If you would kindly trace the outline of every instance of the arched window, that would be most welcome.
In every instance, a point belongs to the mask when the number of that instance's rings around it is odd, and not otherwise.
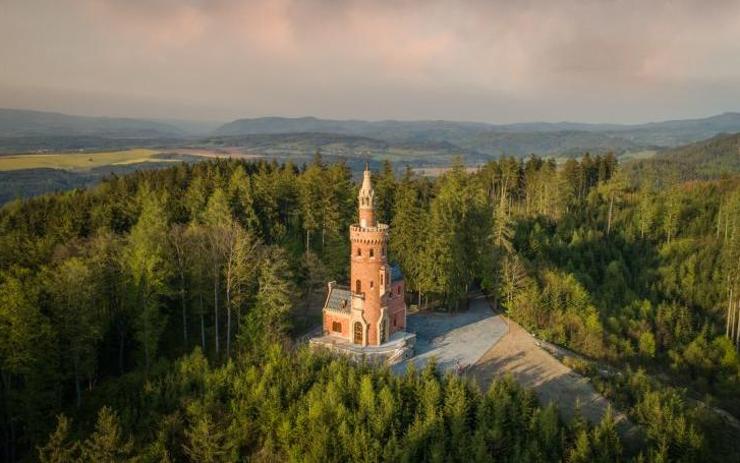
[[[357,254],[357,256],[361,256],[362,254],[361,248],[358,247],[356,252]]]
[[[372,247],[369,251],[369,255],[370,257],[374,257],[374,250]]]
[[[355,293],[359,293],[358,294],[362,292],[361,283],[360,279],[356,280],[355,291]]]
[[[374,288],[374,283],[371,279],[370,283],[370,287],[371,289]]]

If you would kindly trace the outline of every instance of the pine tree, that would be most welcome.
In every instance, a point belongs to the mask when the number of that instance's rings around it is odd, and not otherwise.
[[[219,321],[220,311],[219,296],[221,292],[221,280],[225,250],[228,246],[230,232],[233,228],[233,220],[226,196],[222,189],[216,188],[209,199],[206,209],[203,214],[203,222],[207,229],[207,253],[212,281],[213,296],[214,346],[216,355],[220,355],[220,343],[221,331]]]
[[[50,435],[47,443],[42,447],[37,448],[39,463],[66,463],[78,461],[79,446],[79,442],[70,442],[69,437],[69,420],[62,414],[57,417],[57,427],[54,432]]]
[[[131,280],[130,301],[138,311],[135,315],[136,331],[135,336],[143,348],[145,364],[147,368],[156,356],[160,336],[165,327],[166,317],[161,311],[161,299],[168,291],[168,281],[171,271],[169,264],[167,242],[168,228],[163,200],[158,195],[147,188],[143,188],[140,193],[140,199],[142,203],[142,211],[136,224],[131,230],[125,252],[127,267]]]
[[[254,306],[247,314],[244,323],[244,328],[240,336],[240,343],[243,349],[254,353],[263,352],[268,343],[281,340],[287,334],[290,327],[290,322],[288,316],[293,306],[294,289],[290,281],[290,271],[287,264],[287,255],[279,248],[269,248],[259,266],[258,289]]]
[[[90,377],[95,370],[97,346],[103,335],[103,320],[94,303],[96,287],[93,280],[93,274],[87,263],[81,258],[73,257],[64,261],[45,279],[50,286],[53,301],[52,308],[52,316],[59,338],[59,351],[64,360],[63,369],[73,374],[76,396],[76,404],[79,408],[81,402],[81,382],[84,376]]]
[[[117,414],[106,406],[99,410],[95,431],[82,443],[82,453],[83,461],[109,463],[115,463],[133,460],[134,448],[134,443],[132,439],[124,436],[124,432],[121,428]]]
[[[187,441],[183,446],[185,453],[193,462],[204,463],[216,463],[224,461],[229,449],[224,433],[212,421],[209,415],[198,417],[185,433]]]
[[[380,175],[374,180],[376,213],[377,218],[380,223],[390,223],[393,214],[395,201],[395,196],[397,189],[397,185],[391,162],[385,159]]]
[[[229,180],[228,191],[229,203],[231,207],[232,213],[243,227],[255,234],[261,233],[262,229],[255,208],[254,194],[252,190],[252,182],[243,165],[238,165],[234,170]]]
[[[612,409],[608,407],[606,413],[597,427],[593,431],[593,444],[594,462],[611,463],[621,461],[622,447],[620,439],[617,431]]]
[[[391,227],[394,232],[390,236],[390,243],[391,257],[398,261],[404,272],[407,286],[416,289],[421,297],[421,264],[423,256],[423,247],[427,234],[425,212],[422,206],[419,192],[413,179],[408,174],[401,183],[396,194],[396,200]]]

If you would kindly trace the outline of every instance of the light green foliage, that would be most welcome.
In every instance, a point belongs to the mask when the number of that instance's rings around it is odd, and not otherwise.
[[[99,412],[95,430],[81,445],[82,453],[82,461],[89,462],[117,463],[127,461],[136,461],[132,457],[134,453],[134,444],[133,440],[125,436],[125,431],[121,429],[117,414],[108,407],[102,407]]]
[[[54,432],[50,434],[48,442],[43,446],[38,448],[38,458],[40,463],[69,463],[78,459],[79,447],[79,443],[69,441],[70,424],[69,419],[63,415],[57,416],[57,427]]]
[[[103,334],[103,313],[95,307],[95,291],[97,287],[92,270],[86,261],[80,258],[73,257],[64,261],[53,271],[47,274],[45,279],[53,300],[51,317],[59,335],[60,352],[64,354],[62,360],[62,371],[67,373],[74,379],[76,390],[76,400],[79,407],[81,400],[81,381],[92,376],[95,370],[98,344]]]
[[[289,315],[292,308],[295,295],[295,290],[290,280],[291,276],[286,254],[280,248],[270,248],[265,254],[261,263],[258,279],[258,287],[254,306],[246,315],[244,323],[245,327],[239,340],[244,351],[257,352],[268,343],[283,339],[287,334],[290,327]]]
[[[656,345],[655,344],[655,339],[652,333],[647,330],[640,335],[639,340],[639,350],[642,355],[646,357],[651,358],[655,356]]]
[[[142,211],[136,224],[131,231],[125,252],[125,258],[131,281],[130,303],[141,308],[136,320],[138,328],[136,336],[144,351],[144,361],[147,368],[156,355],[160,336],[165,328],[166,318],[161,311],[161,298],[169,291],[168,280],[171,270],[167,245],[168,227],[163,199],[147,188],[143,188],[140,193]]]
[[[412,178],[408,170],[406,175],[399,184],[395,197],[395,203],[393,217],[391,225],[393,232],[390,237],[390,248],[392,256],[399,262],[405,272],[407,286],[416,290],[428,290],[422,278],[422,263],[424,256],[423,246],[426,241],[428,230],[426,226],[426,214],[421,201],[419,188],[417,184],[418,180]]]
[[[454,310],[466,296],[480,262],[479,256],[484,242],[486,221],[483,197],[465,173],[461,165],[456,165],[440,179],[439,191],[430,206],[426,245],[421,250],[421,272],[418,278],[427,291],[438,294],[449,309]]]
[[[255,208],[255,202],[251,179],[247,174],[243,166],[238,166],[233,172],[229,180],[228,190],[229,200],[232,213],[243,227],[254,233],[261,233],[261,226]]]

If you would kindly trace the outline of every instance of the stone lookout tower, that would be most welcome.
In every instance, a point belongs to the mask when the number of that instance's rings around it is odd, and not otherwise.
[[[351,264],[349,285],[343,286],[331,281],[328,285],[328,293],[323,312],[323,336],[312,342],[335,347],[352,347],[348,351],[359,352],[358,347],[388,346],[391,355],[393,347],[407,347],[414,336],[404,332],[406,325],[406,307],[404,299],[404,281],[399,268],[388,264],[389,225],[376,222],[375,199],[370,170],[366,166],[358,196],[359,212],[359,222],[350,226]]]

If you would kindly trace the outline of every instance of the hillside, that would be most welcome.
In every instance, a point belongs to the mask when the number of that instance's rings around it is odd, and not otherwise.
[[[185,132],[173,125],[155,121],[126,118],[116,118],[76,116],[58,113],[10,109],[0,109],[0,137],[57,136],[87,136],[145,138],[183,136]]]
[[[678,146],[699,141],[723,133],[740,132],[740,113],[727,113],[706,118],[668,121],[632,125],[564,122],[533,122],[510,124],[495,124],[436,120],[428,121],[375,121],[272,117],[240,119],[221,125],[214,122],[179,120],[156,120],[75,116],[57,113],[0,108],[0,153],[17,153],[50,150],[54,151],[123,149],[133,147],[167,147],[180,146],[184,143],[205,146],[210,144],[235,146],[261,150],[263,154],[287,158],[314,152],[325,147],[341,156],[417,160],[431,163],[448,162],[451,156],[461,155],[468,161],[484,160],[508,155],[523,157],[533,153],[549,156],[572,157],[588,152],[597,154],[611,152],[618,155]]]
[[[472,122],[430,121],[375,121],[318,119],[313,117],[291,118],[273,117],[236,120],[222,126],[215,131],[216,136],[238,136],[262,134],[317,133],[360,136],[396,143],[426,143],[446,142],[458,147],[463,151],[477,152],[492,157],[507,155],[523,156],[533,152],[545,155],[579,155],[585,152],[603,153],[611,151],[618,154],[660,147],[672,147],[704,139],[723,132],[740,131],[740,113],[727,113],[701,119],[668,121],[633,125],[573,123],[569,122],[549,123],[537,122],[498,125]]]
[[[639,173],[647,169],[655,169],[659,172],[675,172],[682,179],[702,179],[715,178],[725,174],[730,174],[740,172],[740,133],[733,134],[721,134],[706,140],[659,152],[653,159],[643,160],[627,164],[629,170]]]

